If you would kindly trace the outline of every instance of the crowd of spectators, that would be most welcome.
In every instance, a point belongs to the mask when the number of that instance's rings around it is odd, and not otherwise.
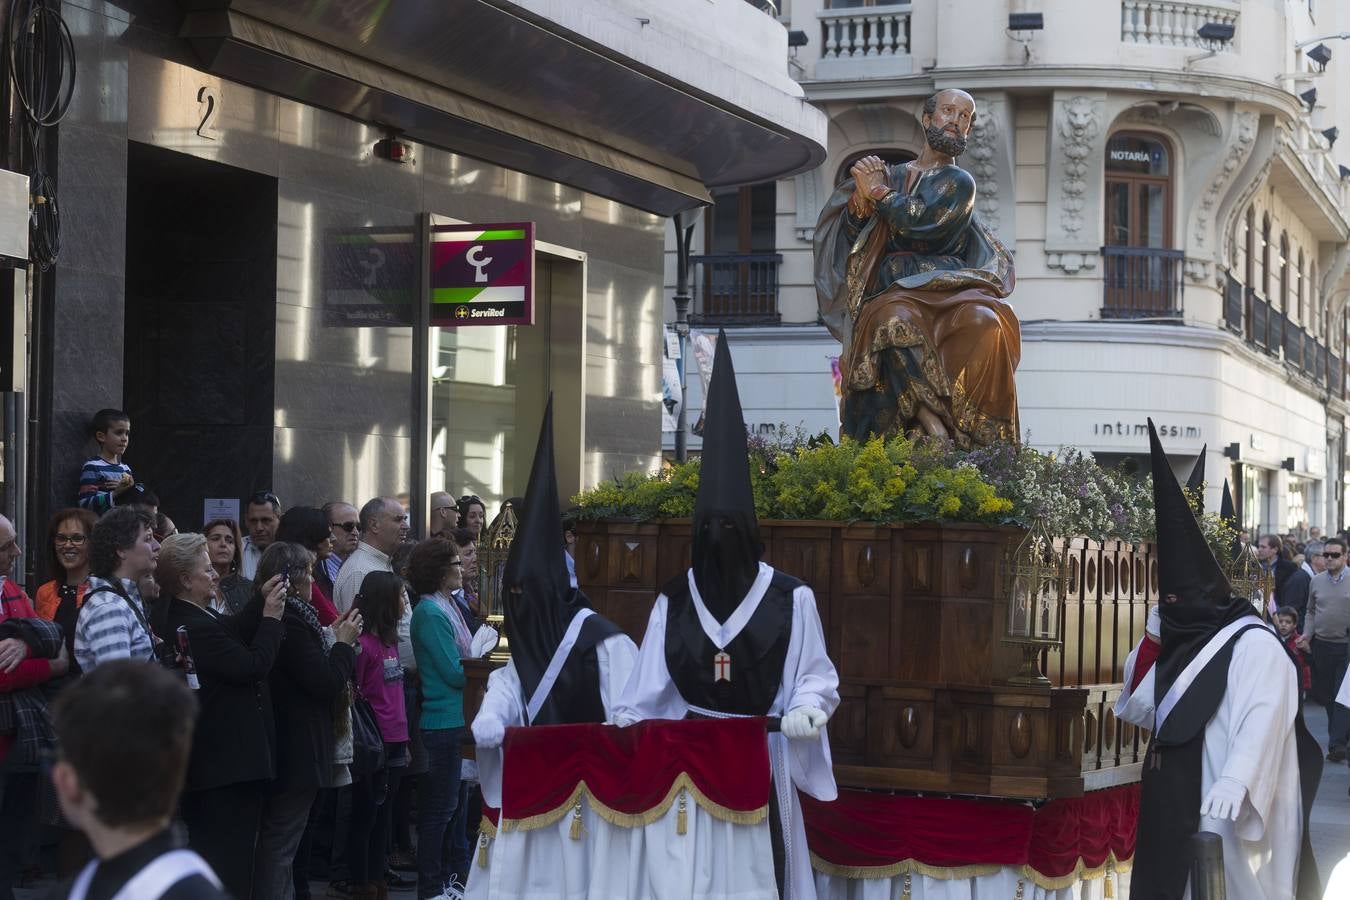
[[[311,880],[327,881],[328,896],[372,900],[395,888],[414,888],[419,899],[461,896],[479,817],[472,765],[462,761],[464,658],[484,655],[497,645],[497,633],[484,624],[475,591],[478,540],[487,518],[483,500],[469,494],[456,503],[441,492],[430,497],[431,537],[414,542],[405,505],[390,496],[285,508],[274,491],[258,491],[242,505],[243,532],[233,517],[206,521],[199,532],[181,531],[122,459],[132,432],[127,414],[103,409],[90,427],[101,452],[83,467],[76,505],[53,515],[42,550],[48,580],[35,590],[35,603],[11,576],[21,552],[12,523],[0,515],[0,900],[5,900],[38,863],[68,879],[80,873],[95,880],[181,844],[203,858],[212,872],[200,895],[275,900],[310,896]],[[141,820],[144,847],[112,841],[116,859],[84,837],[113,826],[103,803],[115,791],[86,768],[69,777],[95,793],[78,811],[44,773],[56,745],[61,699],[105,667],[114,672],[129,661],[172,674],[195,702],[187,748],[172,799],[160,790]],[[120,674],[90,692],[105,697],[139,676]],[[163,694],[171,711],[181,698],[156,681],[145,689]],[[156,749],[172,772],[174,747]],[[87,698],[70,702],[65,720],[90,702]]]

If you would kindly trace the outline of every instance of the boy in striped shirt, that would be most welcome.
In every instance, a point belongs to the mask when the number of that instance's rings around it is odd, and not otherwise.
[[[93,418],[89,429],[100,448],[100,454],[83,464],[79,486],[78,505],[101,515],[116,505],[119,498],[134,487],[135,482],[130,467],[121,460],[129,444],[131,427],[128,414],[118,409],[101,409]]]

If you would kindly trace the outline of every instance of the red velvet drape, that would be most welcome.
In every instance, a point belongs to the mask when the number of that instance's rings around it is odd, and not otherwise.
[[[1103,865],[1111,854],[1123,861],[1133,857],[1139,798],[1138,784],[1090,793],[1080,798],[1054,800],[1036,810],[1024,803],[898,796],[849,790],[841,791],[838,801],[824,803],[800,794],[810,851],[826,863],[842,868],[884,868],[908,860],[943,868],[981,864],[1026,865],[1047,878],[1072,875],[1080,861],[1090,869]]]
[[[641,814],[662,804],[676,779],[683,773],[712,804],[737,812],[751,812],[767,807],[770,787],[769,763],[764,719],[753,718],[729,720],[649,721],[625,728],[594,724],[508,728],[504,743],[502,817],[511,821],[550,813],[566,803],[582,780],[593,798],[618,813]]]

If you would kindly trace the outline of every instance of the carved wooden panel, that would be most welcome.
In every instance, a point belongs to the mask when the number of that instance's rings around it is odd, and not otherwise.
[[[889,593],[889,543],[881,540],[850,540],[843,541],[842,586],[845,593]]]
[[[1084,577],[1082,598],[1086,602],[1096,601],[1100,596],[1101,571],[1100,573],[1101,550],[1098,542],[1089,541],[1083,555]]]
[[[905,539],[902,544],[901,568],[899,573],[903,594],[908,597],[917,596],[934,595],[937,589],[938,579],[937,563],[940,556],[940,543]]]
[[[934,651],[934,636],[941,633],[944,603],[938,598],[906,595],[900,603],[901,619],[893,630],[891,657],[889,661],[889,677],[901,681],[935,682],[941,679],[941,658]]]
[[[583,588],[601,583],[606,574],[605,561],[606,539],[598,535],[584,534],[578,536],[577,543],[576,572],[579,586]]]
[[[840,639],[836,654],[831,647],[833,661],[841,676],[851,678],[883,679],[887,677],[889,665],[891,621],[893,606],[888,595],[855,595],[844,596],[833,601],[833,612],[838,616]]]
[[[993,606],[991,602],[947,600],[943,605],[942,620],[939,642],[940,680],[949,684],[986,685],[991,683],[993,667],[993,643],[996,639],[993,628]]]
[[[631,590],[612,588],[605,593],[603,608],[599,602],[594,603],[597,611],[612,621],[636,642],[640,644],[645,633],[650,614],[655,601],[655,592],[648,590]]]
[[[899,692],[876,688],[868,694],[868,712],[867,757],[869,765],[908,767],[924,767],[933,758],[936,726],[936,705],[931,697],[926,698],[914,691]]]
[[[608,542],[609,568],[609,582],[610,586],[630,588],[646,587],[654,593],[659,587],[656,580],[657,538],[634,534],[610,535]]]
[[[947,597],[993,599],[995,595],[995,574],[999,568],[1000,547],[990,543],[956,540],[944,542],[942,546],[942,567],[948,575],[945,581]]]
[[[865,684],[844,680],[840,684],[841,704],[829,721],[828,728],[832,756],[837,763],[843,765],[860,765],[865,763],[867,743],[868,713],[867,698],[867,688]]]

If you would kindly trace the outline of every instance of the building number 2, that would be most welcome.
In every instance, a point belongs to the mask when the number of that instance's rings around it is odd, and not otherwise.
[[[214,123],[218,112],[218,99],[215,88],[209,85],[202,85],[197,94],[197,100],[202,109],[202,116],[196,131],[197,135],[207,140],[216,140]]]

